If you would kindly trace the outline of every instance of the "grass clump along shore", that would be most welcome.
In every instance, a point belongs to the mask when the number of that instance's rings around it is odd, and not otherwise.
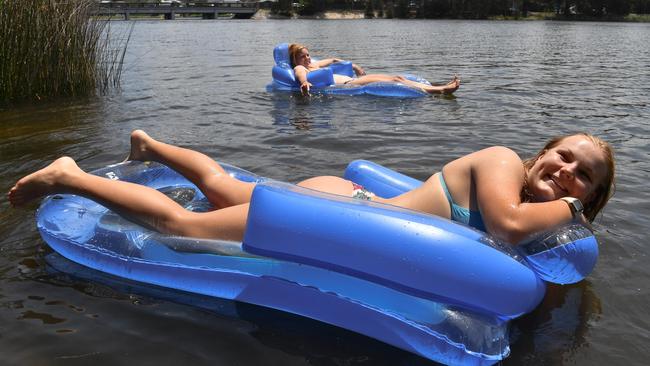
[[[109,36],[109,21],[93,19],[92,12],[97,3],[91,0],[0,0],[0,104],[14,101],[47,99],[55,97],[86,96],[99,92],[104,93],[113,88],[119,87],[123,59],[130,34],[117,46]]]

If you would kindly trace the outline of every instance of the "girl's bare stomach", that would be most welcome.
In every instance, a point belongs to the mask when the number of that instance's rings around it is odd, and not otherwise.
[[[343,75],[338,74],[334,74],[333,76],[335,84],[339,85],[340,84],[344,84],[352,80],[353,80],[353,78]]]

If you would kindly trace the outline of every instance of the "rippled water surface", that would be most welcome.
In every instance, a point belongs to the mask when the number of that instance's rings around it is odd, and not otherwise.
[[[555,298],[547,298],[537,311],[512,323],[512,355],[502,363],[513,365],[618,365],[645,364],[650,342],[648,240],[650,201],[646,181],[649,174],[650,26],[646,24],[526,22],[349,20],[345,21],[137,21],[125,61],[122,91],[106,97],[18,106],[0,109],[0,187],[6,191],[16,179],[62,155],[71,155],[86,169],[98,168],[126,157],[129,130],[141,127],[158,139],[203,151],[216,158],[276,179],[295,181],[314,175],[340,174],[349,160],[365,157],[423,180],[454,157],[491,145],[507,145],[527,158],[552,136],[580,131],[592,132],[611,142],[617,151],[617,193],[595,225],[601,245],[601,257],[593,274],[580,284],[563,288]],[[4,365],[160,365],[190,363],[197,365],[424,365],[430,362],[370,339],[306,319],[233,302],[184,296],[102,277],[73,266],[55,254],[41,241],[34,224],[34,207],[12,210],[2,197],[0,209],[0,347]],[[370,72],[412,72],[441,83],[458,72],[464,83],[454,97],[404,100],[369,97],[311,97],[268,92],[273,45],[289,40],[310,44],[312,55],[335,55],[356,61]],[[127,22],[114,22],[113,30],[123,35]]]

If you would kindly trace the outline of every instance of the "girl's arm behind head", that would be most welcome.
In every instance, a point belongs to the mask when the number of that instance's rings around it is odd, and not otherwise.
[[[475,191],[476,203],[481,213],[486,228],[489,233],[508,242],[515,244],[534,233],[552,228],[563,223],[569,222],[573,217],[570,209],[565,201],[555,200],[544,202],[522,202],[521,195],[526,179],[522,161],[514,151],[504,147],[491,147],[466,156],[471,175],[471,181]]]

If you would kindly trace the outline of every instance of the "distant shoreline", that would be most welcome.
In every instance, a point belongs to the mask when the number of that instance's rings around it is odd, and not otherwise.
[[[570,17],[559,16],[554,13],[540,13],[530,12],[528,16],[524,17],[512,16],[496,16],[477,20],[508,20],[531,21],[547,20],[550,21],[583,21],[606,22],[650,22],[650,14],[630,14],[624,17],[600,17],[600,18],[578,15],[574,15]],[[307,16],[303,16],[295,14],[291,16],[272,14],[269,9],[259,9],[252,19],[262,20],[265,19],[283,19],[287,20],[294,19],[316,19],[329,20],[352,19],[366,19],[363,10],[351,10],[347,11],[333,10],[326,11]],[[421,20],[442,20],[451,18],[411,18]],[[452,18],[458,20],[473,20],[475,19],[456,18]],[[376,19],[384,19],[382,18],[373,18]]]

